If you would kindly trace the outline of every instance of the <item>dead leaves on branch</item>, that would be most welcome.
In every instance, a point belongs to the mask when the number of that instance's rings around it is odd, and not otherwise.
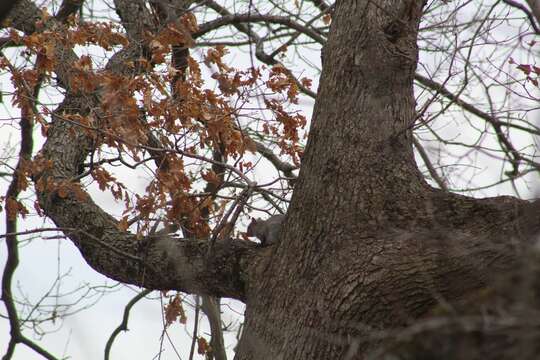
[[[47,137],[48,121],[65,121],[74,125],[93,141],[92,159],[86,165],[90,174],[100,189],[111,193],[116,201],[125,201],[125,210],[119,227],[127,230],[128,224],[126,214],[131,212],[147,223],[159,213],[165,213],[169,221],[180,221],[193,229],[193,234],[209,235],[208,219],[201,220],[201,208],[212,208],[207,202],[209,197],[194,190],[194,183],[201,180],[218,187],[222,180],[209,168],[212,163],[207,161],[206,155],[218,148],[224,159],[235,159],[235,170],[242,174],[252,169],[251,162],[240,160],[247,152],[256,152],[256,145],[247,134],[247,124],[242,122],[243,107],[257,96],[262,96],[266,109],[260,109],[272,115],[270,120],[263,120],[263,134],[273,137],[283,153],[288,154],[298,165],[301,152],[298,131],[306,125],[306,120],[300,113],[287,110],[288,104],[298,104],[298,86],[287,69],[277,65],[270,69],[261,67],[238,70],[226,62],[227,49],[221,46],[208,49],[200,61],[188,55],[186,68],[181,78],[171,62],[172,46],[191,47],[195,44],[191,34],[198,30],[194,14],[187,13],[177,21],[166,26],[157,34],[146,33],[143,46],[150,53],[144,58],[125,58],[126,68],[139,66],[143,71],[134,76],[129,73],[115,73],[99,66],[100,60],[89,52],[68,65],[67,78],[60,84],[69,94],[81,97],[100,97],[99,107],[55,113],[44,105],[40,114],[32,114],[42,126],[43,135]],[[21,35],[15,31],[10,32],[11,41],[25,47],[25,52],[35,57],[38,66],[34,69],[10,69],[15,89],[13,104],[34,112],[27,90],[37,83],[40,76],[51,77],[63,60],[60,49],[73,49],[93,45],[108,51],[130,46],[128,39],[117,25],[100,22],[78,22],[73,17],[66,26],[50,27],[30,35]],[[150,156],[159,159],[154,178],[145,189],[145,193],[132,195],[100,162],[105,159],[102,152],[106,147],[141,164]],[[61,198],[72,196],[83,201],[86,194],[77,179],[62,180],[40,179],[37,185],[38,191],[53,191]],[[208,68],[217,86],[214,90],[207,86],[201,63]],[[197,165],[197,170],[188,170],[187,159],[192,159],[189,166]],[[301,79],[302,86],[311,86],[309,79]]]
[[[178,320],[180,323],[185,325],[187,322],[187,317],[184,309],[182,303],[181,295],[178,293],[170,298],[168,304],[165,305],[164,308],[165,326],[168,327],[173,323]]]
[[[184,307],[182,297],[180,293],[176,293],[175,295],[169,297],[168,303],[164,305],[163,311],[165,323],[165,328],[169,327],[176,322],[177,322],[183,325],[187,325],[187,316]],[[201,336],[196,336],[197,346],[197,353],[201,355],[210,354],[213,350],[208,340]],[[167,296],[165,293],[163,296]]]
[[[27,209],[22,202],[16,199],[10,197],[5,200],[5,210],[8,215],[8,219],[13,222],[19,215],[23,218],[25,218],[28,213]],[[1,206],[0,205],[0,210],[3,210]]]
[[[88,199],[88,195],[79,182],[68,180],[63,180],[50,178],[40,177],[41,173],[52,166],[51,162],[38,155],[33,161],[22,161],[21,165],[17,171],[17,192],[28,190],[31,178],[39,178],[35,185],[35,189],[40,192],[46,192],[50,194],[53,202],[56,197],[63,199],[70,197],[82,202]],[[6,210],[11,220],[15,220],[16,217],[21,216],[23,219],[29,212],[27,205],[22,201],[10,198],[0,198],[0,212],[2,209],[1,203],[5,202]],[[33,206],[39,216],[43,216],[42,210],[36,200]]]
[[[164,29],[160,31],[157,35],[148,34],[147,38],[152,54],[151,60],[155,64],[160,64],[166,62],[172,46],[192,47],[195,46],[195,42],[191,34],[195,33],[198,29],[196,18],[192,13],[188,12],[180,17],[179,21],[167,24]]]
[[[539,86],[540,71],[540,67],[530,64],[519,64],[515,67],[525,75],[525,80],[533,85],[538,88]],[[509,64],[516,65],[515,61],[511,58],[509,60]]]

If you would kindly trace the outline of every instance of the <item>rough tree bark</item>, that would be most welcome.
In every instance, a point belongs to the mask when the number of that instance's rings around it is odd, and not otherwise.
[[[423,3],[415,0],[369,1],[337,1],[332,21],[331,32],[323,53],[323,70],[308,143],[280,245],[263,249],[242,241],[217,243],[211,250],[207,241],[181,241],[165,236],[138,240],[135,235],[118,230],[117,221],[88,199],[71,194],[60,196],[43,184],[47,181],[61,181],[77,177],[79,168],[91,149],[91,141],[83,130],[65,119],[68,113],[85,114],[100,103],[100,94],[85,95],[69,92],[57,112],[40,156],[51,161],[52,166],[36,176],[40,204],[47,216],[62,228],[79,249],[90,266],[113,279],[154,289],[175,289],[187,292],[240,299],[246,303],[246,323],[236,359],[362,359],[378,342],[368,340],[371,331],[402,326],[424,315],[441,300],[452,302],[485,285],[495,270],[511,268],[519,256],[516,244],[522,244],[540,229],[539,202],[530,203],[507,197],[479,200],[443,192],[429,187],[417,169],[413,155],[411,129],[415,119],[413,80],[418,54],[416,39]],[[129,35],[140,34],[151,22],[141,3],[118,0],[115,5],[120,16],[134,19]],[[32,23],[40,14],[33,4],[21,0],[12,19],[14,26],[26,32],[33,32]],[[58,56],[65,61],[58,62],[56,72],[62,82],[69,88],[69,70],[76,57],[70,50],[57,49]],[[133,47],[117,54],[108,67],[110,71],[126,72],[121,65],[123,57],[143,50]]]
[[[416,37],[422,10],[422,1],[342,1],[337,3],[329,38],[323,52],[323,69],[307,147],[280,245],[268,258],[267,266],[260,267],[247,291],[246,326],[238,359],[343,359],[364,358],[371,345],[366,336],[372,330],[390,329],[406,324],[424,314],[440,300],[454,301],[487,283],[489,274],[511,266],[517,253],[514,242],[522,243],[530,234],[538,231],[538,202],[531,204],[508,197],[478,200],[443,192],[429,187],[418,171],[413,157],[411,128],[415,120],[415,102],[413,94],[413,78],[417,63]]]

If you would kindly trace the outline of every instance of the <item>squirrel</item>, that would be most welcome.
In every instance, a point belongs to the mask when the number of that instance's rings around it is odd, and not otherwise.
[[[255,236],[261,241],[261,245],[264,246],[273,244],[277,242],[281,227],[282,224],[285,219],[285,215],[283,214],[272,216],[266,220],[252,218],[246,232],[247,236]]]

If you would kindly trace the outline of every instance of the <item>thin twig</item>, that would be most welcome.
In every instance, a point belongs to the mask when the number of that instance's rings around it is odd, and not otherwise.
[[[420,142],[413,135],[413,143],[425,164],[431,176],[441,189],[447,192],[449,191],[444,180],[439,176],[431,162],[425,150]]]
[[[502,1],[512,7],[516,8],[524,12],[528,19],[536,34],[540,35],[540,28],[538,24],[537,25],[537,21],[540,21],[539,19],[536,19],[535,15],[525,6],[512,0],[504,0]]]
[[[193,360],[195,345],[197,341],[198,325],[200,308],[199,304],[200,300],[198,295],[195,295],[195,307],[194,322],[193,335],[190,350],[189,360]]]
[[[54,356],[38,345],[24,336],[21,331],[19,318],[12,291],[12,281],[19,262],[17,231],[18,203],[17,199],[20,192],[19,182],[20,178],[25,176],[24,171],[25,166],[31,159],[33,147],[33,122],[32,118],[33,108],[33,104],[21,104],[21,117],[20,121],[21,133],[21,144],[18,157],[18,161],[10,183],[6,192],[5,198],[7,204],[5,213],[7,258],[5,264],[2,276],[1,289],[1,298],[4,303],[9,321],[10,331],[10,337],[7,349],[2,359],[7,360],[12,358],[17,344],[21,343],[27,346],[45,358],[51,360],[56,360]],[[33,90],[24,82],[21,87],[21,91],[26,92],[27,99],[36,99],[43,78],[39,78],[37,83]],[[0,57],[6,58],[7,66],[14,75],[17,71],[7,59],[0,50]]]
[[[110,352],[112,345],[116,338],[120,333],[122,331],[128,331],[128,323],[130,311],[133,306],[139,301],[152,292],[153,291],[147,289],[142,291],[134,297],[126,304],[123,314],[122,321],[119,325],[111,334],[106,344],[105,349],[104,359],[109,360],[110,356]]]

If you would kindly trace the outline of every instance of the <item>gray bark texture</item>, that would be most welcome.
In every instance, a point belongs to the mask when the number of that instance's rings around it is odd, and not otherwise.
[[[443,192],[429,187],[418,172],[413,156],[411,129],[415,119],[415,102],[413,94],[413,79],[417,61],[416,37],[422,9],[422,1],[339,1],[334,12],[330,36],[323,51],[323,69],[308,142],[280,245],[268,260],[268,265],[247,290],[246,326],[238,359],[367,359],[378,344],[376,333],[397,328],[420,318],[441,301],[456,301],[487,284],[491,275],[512,268],[525,241],[539,229],[538,202],[532,204],[508,197],[479,200]]]
[[[174,289],[192,293],[240,299],[246,303],[246,323],[235,359],[368,359],[382,346],[385,334],[420,320],[441,304],[456,304],[494,282],[494,275],[508,272],[517,266],[529,241],[540,229],[539,202],[530,203],[509,197],[474,199],[433,189],[423,179],[414,161],[411,130],[415,119],[413,81],[418,55],[416,39],[424,2],[415,0],[359,1],[342,0],[335,6],[329,38],[323,52],[323,69],[308,142],[292,200],[279,244],[263,248],[244,241],[216,242],[211,250],[207,241],[180,240],[164,235],[140,239],[133,234],[119,230],[115,219],[100,208],[89,198],[82,199],[74,195],[60,196],[46,186],[39,187],[39,202],[46,215],[65,230],[90,266],[110,278],[152,289]],[[36,184],[74,179],[92,147],[92,140],[82,128],[64,120],[67,114],[85,114],[101,102],[99,91],[92,95],[69,92],[69,71],[77,56],[70,50],[58,48],[58,54],[64,61],[58,63],[56,73],[68,91],[65,100],[57,110],[45,144],[39,155],[52,164],[35,177]],[[125,74],[127,70],[121,66],[123,59],[142,51],[137,40],[152,23],[143,2],[117,0],[115,4],[120,18],[131,19],[128,30],[131,45],[111,59],[107,70]],[[31,33],[38,9],[27,0],[21,0],[13,12],[14,27]],[[46,26],[55,26],[53,18]]]

